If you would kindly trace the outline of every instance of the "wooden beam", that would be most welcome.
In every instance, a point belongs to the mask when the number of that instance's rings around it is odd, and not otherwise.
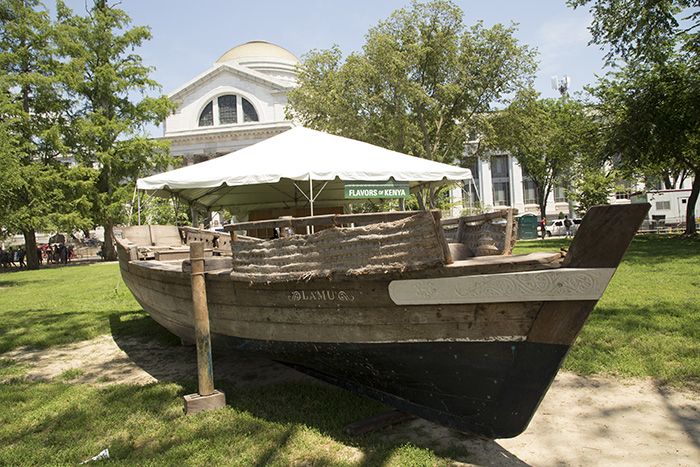
[[[190,245],[191,278],[195,328],[195,337],[197,352],[198,384],[198,394],[184,396],[186,414],[194,414],[202,411],[218,409],[225,405],[225,395],[221,392],[215,390],[213,384],[213,367],[212,363],[210,330],[205,279],[204,252],[204,242],[192,241]]]
[[[293,218],[286,218],[270,220],[252,221],[225,225],[224,229],[229,232],[233,231],[262,229],[281,228],[289,227],[294,228],[312,226],[321,226],[328,225],[339,226],[349,224],[367,224],[383,222],[389,222],[406,218],[415,215],[419,211],[397,211],[395,212],[385,212],[373,213],[328,215]]]
[[[195,332],[197,352],[199,393],[202,397],[214,393],[213,382],[213,372],[211,354],[211,348],[210,331],[208,310],[204,272],[204,242],[191,242],[190,247],[191,279],[194,310]]]
[[[562,267],[589,268],[614,268],[618,266],[642,222],[647,215],[650,206],[647,202],[638,204],[597,206],[591,208],[585,215],[568,251]]]

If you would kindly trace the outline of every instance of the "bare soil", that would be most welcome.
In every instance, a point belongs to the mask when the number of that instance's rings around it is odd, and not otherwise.
[[[560,372],[527,430],[513,439],[485,440],[459,433],[419,419],[385,430],[388,440],[399,442],[409,440],[421,446],[463,446],[472,454],[466,459],[455,460],[457,466],[700,466],[700,394],[693,391],[670,390],[649,380],[622,380],[602,377],[586,378]],[[76,377],[70,382],[89,385],[126,384],[147,384],[152,382],[182,379],[196,379],[196,357],[194,347],[171,347],[156,343],[147,344],[127,338],[115,342],[111,336],[104,336],[78,344],[46,350],[18,349],[0,356],[26,366],[26,378],[30,380],[53,380],[71,369]],[[214,358],[215,379],[223,375],[237,384],[260,385],[313,379],[272,361],[239,355]]]

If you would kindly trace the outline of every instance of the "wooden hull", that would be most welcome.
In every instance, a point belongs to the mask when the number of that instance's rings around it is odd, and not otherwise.
[[[353,278],[328,278],[266,284],[255,284],[232,279],[227,270],[211,270],[205,275],[212,344],[215,350],[238,349],[277,360],[326,381],[445,426],[491,438],[513,437],[521,433],[527,426],[586,319],[602,293],[632,237],[628,235],[618,246],[610,245],[603,265],[589,264],[575,255],[562,260],[558,254],[479,258],[442,267],[404,273],[378,274]],[[122,277],[142,307],[158,322],[185,340],[195,341],[190,275],[179,266],[135,260],[122,245],[119,249]],[[611,267],[610,255],[619,257]],[[577,267],[566,267],[578,260]]]

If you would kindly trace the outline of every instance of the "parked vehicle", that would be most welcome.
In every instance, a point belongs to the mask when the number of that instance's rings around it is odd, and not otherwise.
[[[545,227],[547,237],[556,236],[562,236],[566,235],[566,228],[564,224],[564,219],[559,219],[552,221]],[[571,227],[571,232],[573,236],[576,232],[581,222],[581,218],[570,219],[574,222]]]

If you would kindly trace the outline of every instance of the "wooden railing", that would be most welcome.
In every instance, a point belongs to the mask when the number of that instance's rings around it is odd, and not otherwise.
[[[334,226],[338,227],[346,225],[363,225],[384,222],[389,222],[406,218],[416,214],[418,211],[398,211],[394,212],[363,213],[359,214],[336,214],[291,218],[283,218],[270,220],[251,221],[224,225],[224,229],[229,232],[245,230],[268,229],[276,228],[280,229],[291,228],[296,232],[298,229],[313,226]],[[440,218],[440,211],[433,211],[433,214],[437,213],[437,219]]]

